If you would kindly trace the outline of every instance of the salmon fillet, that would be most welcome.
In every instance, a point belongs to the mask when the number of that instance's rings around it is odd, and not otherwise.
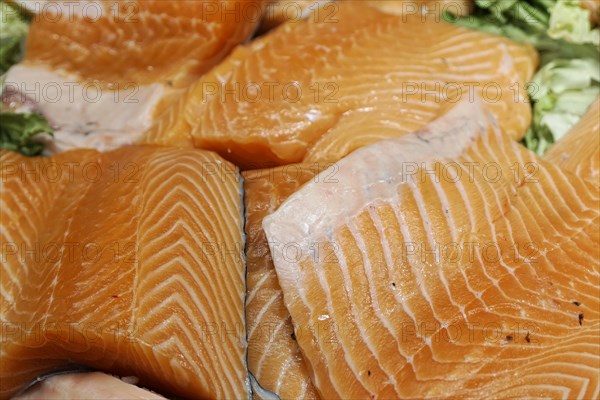
[[[555,164],[566,170],[571,172],[582,178],[587,179],[600,185],[600,99],[597,99],[589,108],[578,124],[571,129],[568,134],[551,147],[544,157],[548,162]]]
[[[263,221],[280,284],[311,379],[323,398],[597,398],[599,392],[600,342],[599,256],[600,188],[542,160],[500,132],[495,121],[475,103],[463,102],[442,118],[416,133],[364,147],[338,162],[337,185],[310,182],[287,199],[278,210]]]
[[[77,147],[90,147],[102,150],[109,150],[125,144],[135,143],[143,132],[149,129],[155,118],[193,82],[223,59],[234,47],[248,38],[259,23],[262,10],[261,0],[184,0],[172,1],[150,0],[121,1],[108,0],[104,1],[86,1],[30,2],[30,8],[37,12],[31,23],[24,61],[9,70],[4,91],[5,102],[10,103],[19,98],[17,110],[32,108],[46,115],[56,130],[52,151],[61,151]]]
[[[198,108],[203,106],[204,99],[196,95],[194,90],[191,89],[184,92],[178,101],[161,115],[150,129],[143,136],[141,140],[146,144],[155,144],[184,147],[194,147],[193,139],[191,134],[192,130],[192,125],[188,122],[196,119],[195,113]],[[220,64],[214,68],[197,81],[192,87],[203,87],[207,85],[212,85],[216,82],[223,84],[230,76],[233,68],[238,67],[250,52],[249,46],[239,46],[233,50],[231,54]]]
[[[35,17],[31,25],[26,47],[25,62],[43,64],[55,70],[62,70],[76,74],[83,80],[97,80],[108,83],[125,83],[133,81],[139,84],[169,83],[174,87],[185,87],[220,61],[231,49],[251,34],[260,15],[257,0],[223,0],[177,1],[143,0],[119,2],[109,0],[97,2],[98,7],[72,7],[74,13],[60,12],[53,18],[44,15]],[[102,10],[98,18],[92,18],[92,9]],[[247,12],[248,17],[256,16],[255,21],[250,18],[242,18]]]
[[[164,394],[192,398],[247,398],[248,392],[244,307],[245,285],[243,254],[243,236],[242,187],[237,168],[214,153],[199,150],[152,147],[128,147],[102,154],[92,150],[80,150],[62,153],[52,158],[28,158],[6,151],[1,152],[2,182],[0,205],[2,254],[0,318],[3,330],[3,341],[0,351],[0,398],[7,398],[37,376],[68,364],[78,364],[124,376],[137,376],[142,385]]]
[[[376,7],[382,11],[399,15],[416,15],[420,14],[429,18],[438,17],[445,13],[450,13],[457,16],[467,16],[473,11],[474,5],[473,0],[385,0],[369,0],[370,5]]]
[[[305,18],[315,18],[322,19],[328,16],[334,17],[337,12],[340,3],[333,0],[278,0],[267,2],[260,27],[261,31],[266,31],[287,21],[296,21]],[[473,10],[473,0],[343,0],[340,2],[347,3],[355,2],[357,5],[374,7],[382,11],[399,15],[435,14],[440,15],[445,12],[450,12],[455,15],[466,16]]]
[[[311,181],[319,173],[328,168],[330,164],[310,164],[291,165],[269,169],[247,171],[243,173],[244,185],[246,248],[247,282],[246,310],[248,337],[248,368],[262,387],[284,399],[318,399],[316,391],[310,380],[296,341],[290,316],[285,306],[266,238],[262,226],[263,218],[276,210],[283,201],[305,183]]]
[[[509,136],[519,139],[529,125],[531,112],[523,86],[531,77],[537,62],[537,55],[531,47],[522,46],[506,39],[466,29],[429,18],[424,21],[418,16],[402,16],[390,15],[353,2],[340,4],[334,18],[317,21],[310,19],[287,23],[255,41],[228,65],[219,66],[228,73],[219,79],[203,79],[192,86],[182,101],[166,113],[160,130],[152,130],[145,140],[163,144],[177,136],[186,142],[191,136],[196,147],[213,150],[247,170],[304,161],[335,161],[359,147],[386,138],[407,134],[423,126],[440,115],[446,103],[483,92],[486,104],[498,119]]]

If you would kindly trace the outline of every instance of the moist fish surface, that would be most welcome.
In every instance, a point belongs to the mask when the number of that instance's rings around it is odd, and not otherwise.
[[[0,317],[3,325],[3,341],[0,350],[0,398],[8,398],[36,377],[67,365],[82,365],[122,376],[137,376],[141,385],[162,394],[188,398],[248,398],[244,304],[245,294],[242,187],[237,168],[214,153],[200,150],[138,146],[102,153],[92,150],[75,150],[47,158],[29,158],[7,151],[1,152],[2,175],[0,201],[2,255]]]
[[[310,380],[295,337],[291,320],[283,301],[283,295],[280,288],[262,224],[263,218],[276,210],[283,201],[305,183],[311,181],[321,172],[327,169],[331,164],[322,162],[321,164],[298,164],[266,169],[246,171],[243,175],[244,181],[247,282],[246,310],[248,337],[248,368],[261,386],[283,399],[315,399],[319,396]],[[324,179],[335,180],[335,174]]]
[[[494,119],[477,103],[464,102],[419,132],[364,147],[338,162],[337,185],[310,182],[291,196],[263,222],[286,307],[292,318],[296,337],[313,382],[322,398],[597,398],[599,391],[600,343],[599,257],[600,187],[539,158],[503,134]]]
[[[559,166],[564,169],[573,173],[582,178],[587,179],[600,185],[600,99],[597,99],[589,108],[577,125],[572,128],[567,134],[551,147],[544,158],[549,162]]]
[[[437,14],[441,15],[446,12],[462,16],[468,15],[473,10],[473,0],[344,0],[340,2],[333,0],[278,0],[267,2],[260,27],[263,32],[288,21],[295,21],[308,18],[318,19],[330,17],[334,17],[341,3],[356,3],[356,5],[374,7],[382,11],[400,15]]]
[[[29,7],[38,14],[33,16],[25,49],[25,59],[8,71],[4,85],[3,100],[18,111],[34,110],[45,114],[55,129],[55,137],[48,149],[55,152],[81,147],[109,150],[123,145],[136,143],[162,111],[181,94],[183,90],[218,63],[237,45],[248,38],[259,23],[262,7],[260,0],[196,0],[173,1],[135,0],[131,1],[97,1],[29,2]]]
[[[312,18],[317,13],[323,12],[331,14],[335,14],[338,7],[334,0],[279,0],[266,3],[264,12],[260,26],[260,31],[266,31],[275,27],[287,21],[296,21],[307,18]]]
[[[418,129],[442,114],[445,108],[463,98],[471,98],[479,92],[508,135],[516,139],[521,138],[530,123],[531,111],[523,86],[531,77],[538,61],[535,49],[500,37],[465,29],[442,21],[434,14],[424,18],[419,15],[392,15],[352,2],[341,2],[334,16],[291,21],[257,39],[219,66],[220,74],[197,81],[178,104],[167,110],[158,123],[145,137],[146,142],[166,144],[176,142],[216,151],[245,170],[299,162],[335,161],[360,147],[386,138],[400,136]]]

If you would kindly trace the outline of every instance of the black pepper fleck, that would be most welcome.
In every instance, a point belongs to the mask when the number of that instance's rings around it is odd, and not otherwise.
[[[582,313],[581,312],[578,316],[578,321],[580,326],[582,326],[582,323],[584,318],[584,314]]]
[[[392,282],[392,286],[395,287],[396,287],[396,286],[395,282]]]
[[[507,341],[511,341],[513,340],[513,336],[511,335],[507,335],[506,338]]]
[[[372,371],[368,370],[368,376],[371,376],[371,372]]]
[[[577,301],[573,301],[572,303],[577,306],[580,306],[581,304],[581,302]]]
[[[526,342],[529,343],[531,342],[530,335],[530,334],[528,331],[527,334],[525,338]]]

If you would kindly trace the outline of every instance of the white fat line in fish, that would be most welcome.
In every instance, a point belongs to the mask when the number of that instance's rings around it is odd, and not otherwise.
[[[44,115],[55,131],[49,151],[53,153],[64,151],[72,148],[87,147],[95,148],[100,151],[107,151],[125,145],[135,143],[153,123],[154,111],[157,105],[170,89],[159,83],[140,85],[134,82],[118,85],[114,89],[105,89],[96,82],[82,81],[77,75],[60,71],[53,71],[42,65],[34,65],[23,63],[14,66],[8,71],[3,88],[3,102],[18,112],[34,111]]]

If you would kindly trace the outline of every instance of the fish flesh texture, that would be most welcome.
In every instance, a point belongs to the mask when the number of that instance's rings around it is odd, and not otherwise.
[[[473,0],[342,0],[343,3],[356,3],[356,5],[374,7],[382,11],[398,15],[415,15],[438,16],[446,12],[459,16],[467,16],[473,9]],[[307,18],[326,18],[326,15],[334,16],[338,9],[339,5],[335,0],[277,0],[267,2],[260,27],[260,31],[266,31],[287,21],[295,21]]]
[[[334,14],[339,4],[335,4],[335,0],[276,0],[266,2],[265,7],[260,26],[260,31],[265,32],[287,21],[298,21],[307,18],[311,18],[315,13],[325,12]]]
[[[322,398],[598,398],[600,357],[600,301],[599,296],[600,188],[537,157],[501,132],[496,120],[478,103],[461,102],[444,116],[418,132],[364,147],[338,162],[337,185],[310,182],[288,198],[275,212],[262,221],[286,305],[291,315],[297,339],[312,380]]]
[[[299,164],[259,170],[252,170],[243,172],[244,186],[246,247],[247,283],[246,311],[248,338],[248,368],[262,388],[271,392],[283,399],[315,399],[319,396],[310,380],[296,341],[290,316],[283,302],[283,296],[278,282],[266,237],[262,225],[263,218],[275,211],[284,200],[304,184],[312,180],[331,165],[323,162],[322,164]],[[335,176],[326,177],[333,181]]]
[[[145,133],[141,139],[141,144],[154,144],[183,147],[194,147],[193,139],[191,135],[192,129],[191,123],[196,119],[195,113],[198,107],[201,107],[203,101],[202,97],[196,96],[195,91],[190,89],[181,95],[180,99],[162,114],[155,122],[149,130]],[[206,85],[213,85],[217,82],[222,85],[230,77],[233,68],[238,66],[246,57],[250,51],[248,46],[239,46],[232,51],[223,62],[201,77],[192,87],[202,87]]]
[[[335,161],[364,145],[386,138],[404,135],[422,127],[443,113],[446,107],[464,97],[469,99],[480,93],[488,107],[501,123],[504,132],[516,139],[521,138],[530,123],[531,111],[523,86],[531,77],[537,64],[537,54],[533,48],[499,37],[463,28],[431,18],[424,21],[417,15],[402,16],[392,15],[352,3],[341,3],[334,17],[289,22],[258,38],[219,68],[223,73],[215,79],[201,79],[190,88],[187,94],[161,117],[160,129],[151,129],[145,140],[152,143],[168,144],[180,137],[182,142],[193,140],[195,146],[215,151],[246,170],[307,161]]]
[[[600,99],[592,103],[582,118],[567,134],[551,147],[544,157],[547,161],[575,174],[582,178],[587,179],[600,185]]]
[[[387,0],[369,0],[370,5],[376,7],[382,11],[399,15],[419,15],[439,21],[439,17],[446,12],[456,16],[467,16],[474,10],[474,4],[473,0]]]
[[[190,149],[134,146],[103,153],[92,150],[75,150],[47,158],[29,158],[3,150],[0,157],[2,175],[0,200],[2,257],[0,311],[3,339],[0,349],[0,398],[7,398],[38,376],[68,365],[81,365],[123,376],[137,376],[142,385],[165,395],[192,398],[247,398],[249,393],[246,362],[246,342],[244,309],[245,285],[242,184],[237,168],[212,152]]]
[[[193,82],[223,59],[234,47],[248,38],[259,24],[263,4],[256,0],[201,0],[171,1],[137,0],[133,1],[87,1],[29,2],[29,7],[38,13],[33,16],[26,45],[25,59],[8,71],[4,86],[3,101],[18,111],[39,111],[47,117],[55,129],[55,137],[48,149],[55,152],[81,147],[94,148],[104,151],[136,142],[142,133],[151,127],[155,119]]]

